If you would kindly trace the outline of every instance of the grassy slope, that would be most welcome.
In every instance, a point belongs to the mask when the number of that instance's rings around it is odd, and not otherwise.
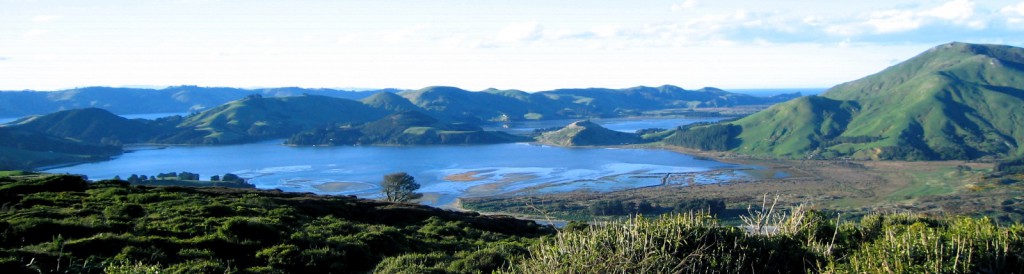
[[[816,150],[825,155],[877,158],[885,152],[902,147],[916,149],[926,159],[976,158],[989,155],[1000,156],[1024,153],[1024,115],[1017,114],[1024,103],[1024,49],[1000,46],[955,43],[940,46],[877,74],[837,86],[820,96],[791,101],[735,122],[744,128],[736,152],[779,157],[805,156]],[[835,137],[876,139],[857,142],[840,140]]]
[[[855,103],[839,101],[813,96],[808,96],[780,104],[737,121],[733,123],[744,128],[737,138],[741,143],[736,150],[747,154],[791,157],[808,153],[813,149],[820,140],[837,136],[845,129],[850,122],[851,116],[857,111],[858,107]]]
[[[499,267],[512,256],[522,255],[531,239],[551,232],[531,222],[504,217],[453,212],[417,205],[388,203],[349,197],[219,188],[137,187],[110,181],[87,185],[81,178],[73,176],[51,176],[0,184],[0,198],[5,205],[0,215],[0,268],[7,273],[59,272],[94,273],[114,271],[120,273],[159,272],[176,273],[274,273],[281,272],[300,273],[361,272],[373,270],[392,272],[402,269],[415,272],[432,271],[457,273],[488,272]]]

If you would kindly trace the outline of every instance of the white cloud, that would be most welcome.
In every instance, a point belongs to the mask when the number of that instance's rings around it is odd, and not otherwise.
[[[975,29],[983,29],[987,27],[987,19],[977,14],[974,1],[969,0],[952,0],[938,6],[924,9],[895,9],[870,12],[860,20],[853,18],[840,18],[824,26],[824,31],[833,35],[846,36],[853,36],[867,34],[887,34],[908,32],[918,30],[926,26],[934,24],[950,24]],[[809,26],[820,22],[804,20]]]
[[[1004,7],[1000,10],[1000,14],[1006,16],[1005,20],[1008,25],[1012,27],[1017,26],[1024,24],[1024,2],[1022,2],[1017,4]],[[1020,27],[1016,27],[1019,29]]]
[[[1015,5],[1012,5],[1004,7],[1000,10],[1001,13],[1006,15],[1017,16],[1024,16],[1024,2],[1022,2]]]
[[[811,26],[817,26],[821,25],[825,22],[822,18],[815,16],[808,16],[803,19],[802,18],[802,23]]]
[[[963,22],[971,18],[974,14],[975,8],[974,9],[975,3],[969,0],[954,0],[924,12],[921,15],[938,18],[944,20],[958,22]]]
[[[535,21],[531,21],[527,22],[510,23],[497,33],[496,39],[501,42],[525,42],[540,39],[543,35],[543,26]]]
[[[698,0],[687,0],[683,2],[678,4],[674,4],[671,6],[671,10],[674,11],[680,11],[694,8],[698,6],[700,4]]]
[[[32,17],[32,22],[37,23],[44,23],[54,21],[59,19],[63,16],[55,15],[40,15]]]
[[[450,50],[458,50],[473,49],[492,48],[496,46],[492,43],[487,43],[464,33],[457,33],[449,36],[438,41],[438,45],[443,49]]]
[[[41,29],[31,29],[23,35],[26,37],[32,38],[35,37],[39,37],[44,35],[49,32],[47,31],[49,30]]]
[[[904,32],[920,28],[923,23],[922,18],[918,16],[912,11],[900,10],[890,10],[886,11],[874,12],[866,23],[866,25],[871,26],[876,33],[887,34],[885,33]]]
[[[623,28],[618,25],[602,25],[598,26],[590,28],[590,33],[598,37],[606,38],[618,36],[623,33]]]
[[[826,33],[834,35],[847,37],[861,35],[866,31],[864,26],[860,23],[846,23],[844,24],[837,24],[826,26],[824,30]]]
[[[420,33],[424,31],[430,27],[425,24],[417,24],[412,26],[404,28],[399,29],[389,32],[383,34],[384,41],[394,43],[398,43],[405,42],[410,37]]]

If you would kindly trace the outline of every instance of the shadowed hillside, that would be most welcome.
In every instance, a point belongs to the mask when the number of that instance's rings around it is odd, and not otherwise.
[[[30,169],[41,166],[69,163],[106,160],[122,153],[120,146],[90,144],[44,134],[5,127],[0,127],[0,170],[25,169]]]

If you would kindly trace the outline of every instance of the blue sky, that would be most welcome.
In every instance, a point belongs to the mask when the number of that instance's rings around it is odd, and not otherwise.
[[[181,85],[248,87],[302,86],[309,87],[419,88],[434,85],[451,85],[473,90],[494,88],[532,91],[572,87],[622,87],[671,84],[687,88],[782,88],[827,87],[866,76],[944,42],[957,41],[1024,46],[1024,1],[707,1],[701,0],[645,1],[340,1],[315,0],[271,1],[156,0],[96,1],[0,0],[0,90],[40,89],[49,90],[86,86]]]

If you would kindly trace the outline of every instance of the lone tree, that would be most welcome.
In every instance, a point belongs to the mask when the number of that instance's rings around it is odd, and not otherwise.
[[[419,198],[423,195],[415,192],[421,186],[415,181],[414,177],[404,172],[386,174],[381,182],[382,190],[386,196],[386,200],[392,202],[405,202]]]

